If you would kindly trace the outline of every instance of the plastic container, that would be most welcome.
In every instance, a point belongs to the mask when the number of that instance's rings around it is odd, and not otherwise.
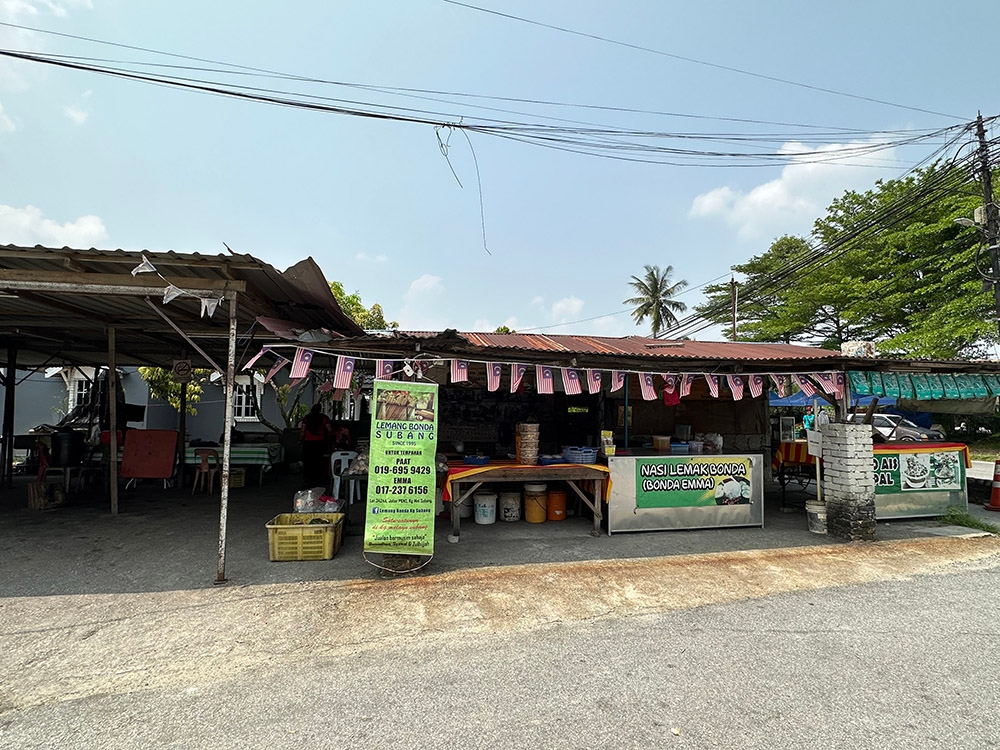
[[[547,501],[546,516],[548,521],[561,521],[566,519],[567,494],[565,490],[549,490],[547,493]]]
[[[466,497],[457,507],[460,520],[461,518],[469,518],[473,516],[473,500],[471,497]]]
[[[808,526],[808,530],[813,533],[820,534],[827,534],[827,525],[826,506],[825,502],[809,500],[805,504],[805,508]]]
[[[704,441],[695,441],[693,440],[688,443],[690,453],[702,453],[705,445]]]
[[[671,438],[668,436],[653,436],[652,441],[654,450],[661,451],[669,451],[671,448]]]
[[[271,561],[287,561],[330,560],[340,548],[343,530],[344,515],[339,513],[285,513],[278,515],[267,524],[269,552]],[[326,522],[313,523],[316,518]]]
[[[521,520],[521,492],[502,492],[499,497],[499,512],[500,520],[504,522],[516,522]]]
[[[245,486],[246,480],[246,467],[234,467],[230,469],[229,484],[230,488],[241,488]]]
[[[497,495],[493,492],[478,492],[473,495],[474,507],[474,519],[476,524],[483,525],[490,525],[495,523],[496,519]]]
[[[674,454],[686,454],[690,452],[688,443],[680,443],[674,442],[670,447],[670,452]]]
[[[545,484],[524,484],[525,492],[524,498],[525,510],[525,520],[529,523],[542,523],[546,520],[547,512],[547,488]]]

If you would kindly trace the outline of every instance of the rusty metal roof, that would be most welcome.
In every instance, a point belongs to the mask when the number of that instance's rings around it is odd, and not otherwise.
[[[310,257],[283,272],[249,254],[210,255],[163,252],[6,246],[0,246],[0,360],[6,361],[7,347],[17,347],[19,365],[56,364],[100,365],[107,362],[107,328],[115,327],[119,363],[168,366],[172,360],[186,356],[201,357],[152,309],[142,294],[115,293],[115,288],[149,288],[148,299],[219,363],[225,363],[228,347],[228,309],[223,303],[211,318],[201,316],[201,299],[184,295],[166,304],[161,303],[168,284],[222,298],[227,292],[237,298],[240,344],[250,345],[251,331],[254,345],[281,339],[256,321],[260,317],[281,321],[288,330],[326,329],[334,336],[363,336],[363,331],[340,309],[321,270]],[[164,279],[150,272],[133,276],[131,272],[146,256]]]

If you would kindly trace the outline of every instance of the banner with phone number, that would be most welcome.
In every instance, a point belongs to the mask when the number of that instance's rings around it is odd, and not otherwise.
[[[436,477],[434,464],[437,441],[437,411],[438,385],[431,383],[417,383],[375,380],[374,385],[368,481],[368,496],[363,551],[390,554],[432,555],[434,548],[434,521]]]

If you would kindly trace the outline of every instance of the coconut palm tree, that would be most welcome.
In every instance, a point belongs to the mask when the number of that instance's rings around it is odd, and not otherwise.
[[[668,265],[662,271],[658,266],[644,265],[645,273],[643,277],[632,276],[629,285],[638,293],[635,297],[625,300],[623,304],[634,306],[632,314],[637,324],[641,324],[648,316],[651,320],[652,335],[655,339],[661,331],[678,324],[675,314],[686,311],[686,304],[672,299],[689,284],[685,279],[671,284],[672,266]]]

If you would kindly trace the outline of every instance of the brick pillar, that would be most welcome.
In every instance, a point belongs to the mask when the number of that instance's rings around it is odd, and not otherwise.
[[[831,423],[823,426],[824,495],[827,511],[827,527],[829,535],[849,541],[874,541],[876,537],[875,504],[871,427],[867,425]]]

